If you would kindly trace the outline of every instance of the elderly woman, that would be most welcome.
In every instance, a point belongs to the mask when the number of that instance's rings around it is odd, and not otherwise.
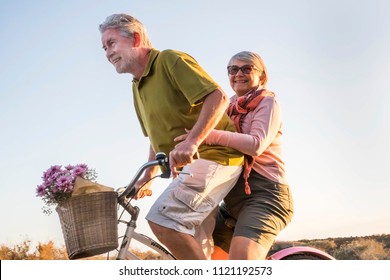
[[[285,168],[281,152],[282,121],[279,103],[274,93],[266,89],[268,74],[262,58],[256,53],[244,51],[234,55],[230,60],[227,69],[230,84],[235,93],[231,99],[227,112],[239,133],[217,130],[212,130],[205,142],[209,145],[222,145],[231,147],[246,154],[245,168],[242,175],[234,187],[225,198],[219,209],[216,225],[213,235],[215,246],[212,259],[265,259],[268,252],[279,232],[285,228],[293,216],[293,201],[285,175]],[[182,140],[183,135],[175,140]]]

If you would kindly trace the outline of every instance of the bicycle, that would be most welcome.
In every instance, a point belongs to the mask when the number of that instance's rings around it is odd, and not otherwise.
[[[130,244],[134,239],[144,245],[154,252],[158,254],[158,258],[166,260],[176,260],[175,256],[171,253],[162,245],[160,243],[145,235],[135,231],[140,211],[139,207],[132,205],[133,199],[137,193],[138,189],[142,189],[142,186],[136,189],[135,184],[143,173],[143,171],[149,167],[160,166],[161,174],[156,176],[152,180],[158,177],[165,178],[171,178],[171,172],[169,167],[168,158],[164,153],[156,153],[156,159],[143,164],[134,176],[130,183],[126,186],[117,190],[118,196],[118,204],[122,207],[124,211],[131,215],[130,221],[123,221],[119,216],[118,223],[126,223],[126,229],[121,242],[116,259],[119,260],[136,260],[140,258],[130,251]],[[335,260],[332,256],[322,251],[315,248],[304,246],[293,246],[270,253],[267,257],[268,260]],[[185,173],[184,174],[191,176],[191,174]]]

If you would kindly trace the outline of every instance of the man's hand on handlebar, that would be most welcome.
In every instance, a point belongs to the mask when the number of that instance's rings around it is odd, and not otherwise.
[[[184,141],[175,146],[174,150],[172,150],[169,154],[169,161],[171,172],[174,179],[180,173],[175,169],[178,168],[183,167],[187,165],[188,164],[192,163],[193,160],[198,158],[198,147],[194,144],[189,144]]]

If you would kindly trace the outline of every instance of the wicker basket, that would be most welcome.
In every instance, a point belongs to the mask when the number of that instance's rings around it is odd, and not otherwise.
[[[62,230],[69,259],[75,259],[88,257],[105,253],[118,248],[118,234],[117,211],[117,196],[116,192],[97,192],[73,197],[57,206],[56,210],[59,216]]]

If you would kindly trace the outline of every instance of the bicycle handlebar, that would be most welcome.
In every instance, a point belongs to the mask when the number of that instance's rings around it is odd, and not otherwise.
[[[147,168],[159,165],[161,169],[162,173],[160,175],[161,178],[170,178],[171,174],[168,158],[163,152],[160,152],[156,153],[156,160],[152,161],[150,161],[142,165],[135,175],[131,182],[126,186],[124,191],[118,197],[119,200],[126,198],[129,198],[135,195],[138,190],[135,188],[135,184],[138,180],[144,171]]]

